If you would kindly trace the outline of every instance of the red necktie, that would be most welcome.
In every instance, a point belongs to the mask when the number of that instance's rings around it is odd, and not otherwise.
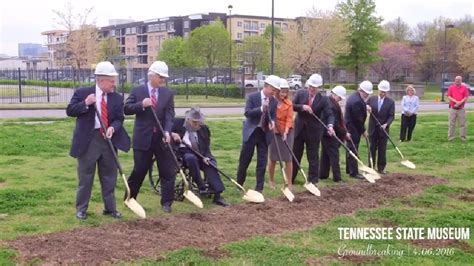
[[[152,91],[151,99],[153,108],[155,111],[158,103],[157,102],[156,92],[158,90],[155,88],[153,88]]]
[[[108,115],[107,107],[107,104],[105,98],[105,93],[102,94],[101,107],[101,119],[103,124],[106,130],[109,126]],[[105,137],[105,132],[103,132],[102,126],[101,128],[101,132]]]
[[[311,95],[307,95],[309,96],[308,101],[308,105],[311,106],[312,106],[313,100],[314,100],[314,96],[312,97]]]
[[[155,88],[153,88],[151,92],[151,99],[153,112],[155,112],[157,107],[157,99],[156,95],[157,89]],[[153,133],[156,133],[157,131],[156,127],[153,127]]]

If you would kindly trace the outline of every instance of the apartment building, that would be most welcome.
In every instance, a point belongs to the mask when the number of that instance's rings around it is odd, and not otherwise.
[[[49,67],[54,68],[61,67],[65,57],[66,59],[66,53],[64,49],[65,44],[67,40],[68,32],[65,30],[52,30],[46,31],[40,34],[46,36],[46,44],[48,49],[48,53]]]

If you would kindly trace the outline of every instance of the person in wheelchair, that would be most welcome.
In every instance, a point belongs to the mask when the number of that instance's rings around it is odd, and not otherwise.
[[[221,195],[225,189],[222,181],[216,167],[217,163],[210,149],[210,140],[211,134],[209,128],[204,123],[204,116],[198,107],[194,107],[185,112],[185,118],[174,118],[174,125],[171,136],[174,141],[179,146],[178,153],[182,159],[184,167],[188,169],[190,174],[200,190],[200,195],[205,195],[214,194],[213,203],[220,205],[225,207],[229,205]],[[209,190],[206,190],[206,185],[201,175],[202,170],[209,186]]]

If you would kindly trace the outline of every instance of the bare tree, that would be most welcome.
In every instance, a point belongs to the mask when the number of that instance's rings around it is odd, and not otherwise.
[[[418,23],[413,32],[413,40],[419,42],[425,42],[427,38],[427,36],[429,29],[433,26],[431,23],[427,22],[421,22],[423,23]]]
[[[404,76],[404,71],[414,68],[414,62],[412,59],[414,52],[407,43],[399,42],[389,42],[380,44],[377,54],[380,59],[380,61],[372,65],[371,64],[371,69],[376,73],[383,79],[391,81],[396,78],[400,78]]]
[[[307,13],[307,18],[302,19],[298,26],[284,33],[281,39],[279,55],[277,59],[284,69],[290,69],[299,74],[307,76],[320,70],[331,63],[336,54],[348,51],[348,45],[345,39],[348,31],[343,22],[332,12],[325,12],[314,9]]]
[[[458,63],[462,70],[464,74],[474,74],[474,41],[467,36],[463,36],[457,51],[458,57]]]
[[[67,30],[68,34],[66,43],[62,47],[63,51],[66,56],[62,61],[62,65],[69,65],[79,69],[85,67],[90,67],[97,62],[99,46],[98,37],[98,32],[94,22],[88,20],[94,7],[85,9],[81,14],[74,11],[74,8],[71,3],[66,3],[64,11],[53,10],[53,13],[57,16],[56,23]]]
[[[398,42],[403,42],[412,39],[413,34],[411,29],[409,25],[399,17],[398,18],[388,22],[382,26],[384,31],[387,35],[387,41]]]

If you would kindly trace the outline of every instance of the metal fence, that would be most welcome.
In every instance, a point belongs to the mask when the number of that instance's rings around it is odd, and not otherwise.
[[[55,69],[35,69],[23,70],[19,68],[14,70],[0,70],[0,104],[15,103],[62,103],[69,102],[76,88],[83,86],[92,86],[95,82],[95,77],[92,69],[75,69],[71,68]],[[243,87],[242,74],[237,70],[230,72],[228,68],[202,69],[169,69],[168,85],[177,85],[202,84],[207,90],[202,90],[207,93],[208,84],[218,84],[222,85],[222,90],[227,92],[227,88],[230,84]],[[118,75],[117,91],[124,94],[132,87],[137,86],[142,84],[146,84],[148,69],[144,68],[126,69],[118,69],[119,77]],[[224,97],[228,93],[223,93]]]

